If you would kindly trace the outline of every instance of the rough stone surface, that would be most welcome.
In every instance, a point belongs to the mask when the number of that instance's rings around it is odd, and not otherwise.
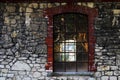
[[[97,9],[98,11],[98,15],[95,20],[94,25],[94,29],[95,33],[92,35],[94,35],[96,39],[95,48],[95,64],[97,68],[97,70],[94,75],[93,77],[87,76],[88,77],[82,76],[61,76],[57,77],[57,76],[52,77],[47,77],[48,72],[45,69],[45,64],[47,61],[47,45],[45,44],[47,35],[47,31],[48,21],[43,15],[45,11],[43,11],[47,8],[56,7],[62,5],[66,5],[63,3],[44,3],[37,2],[33,3],[0,3],[0,80],[120,80],[120,44],[120,6],[119,8],[120,2],[114,3],[116,2],[111,2],[105,3],[107,2],[100,2],[102,3],[97,2],[91,3],[93,7]],[[90,6],[90,3],[86,3],[82,2],[84,3],[79,3],[79,5],[88,6]]]
[[[0,77],[0,80],[6,80],[6,78],[4,77]]]
[[[33,78],[34,77],[38,78],[41,77],[41,73],[39,72],[34,72],[33,74]]]
[[[12,70],[18,70],[25,71],[23,70],[30,71],[31,70],[30,66],[24,62],[20,61],[18,61],[12,66]]]

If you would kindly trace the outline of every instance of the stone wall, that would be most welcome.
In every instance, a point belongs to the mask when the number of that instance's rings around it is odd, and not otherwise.
[[[94,79],[88,76],[70,76],[48,77],[45,68],[45,64],[47,60],[47,46],[45,43],[45,39],[47,36],[47,19],[43,17],[44,9],[61,5],[65,5],[65,3],[60,4],[58,3],[6,3],[0,3],[0,34],[1,32],[0,39],[0,80],[89,80]],[[116,3],[110,2],[112,3],[94,3],[94,7],[98,8],[99,13],[98,17],[96,19],[94,28],[95,28],[96,43],[95,50],[95,62],[97,67],[97,71],[96,71],[94,76],[95,80],[120,80],[120,44],[119,46],[120,40],[120,22],[119,7],[120,3]],[[79,4],[84,6],[88,6],[90,5],[83,4]],[[117,10],[117,12],[114,11]]]
[[[97,3],[96,2],[95,7],[98,9],[99,13],[98,17],[96,18],[95,25],[96,44],[95,55],[95,59],[97,67],[97,71],[96,74],[97,80],[120,80],[120,76],[117,75],[120,75],[120,61],[119,63],[120,57],[119,58],[120,52],[120,44],[119,46],[120,42],[120,19],[119,10],[119,6],[118,6],[120,3],[115,3],[111,2],[113,3]]]

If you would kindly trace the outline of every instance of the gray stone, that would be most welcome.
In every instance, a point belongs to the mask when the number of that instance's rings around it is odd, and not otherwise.
[[[25,53],[30,54],[33,53],[28,51],[28,50],[22,50],[21,53]]]
[[[13,51],[12,53],[11,49],[8,49],[6,53],[8,55],[13,55]]]
[[[22,61],[18,61],[12,66],[12,70],[22,70],[25,71],[23,70],[30,71],[31,70],[30,66],[26,63]]]
[[[35,72],[32,74],[34,75],[32,76],[37,78],[41,76],[41,73],[39,72]]]
[[[103,76],[102,75],[101,80],[109,80],[109,77],[107,76]]]
[[[96,72],[95,75],[97,77],[101,77],[101,72]]]
[[[111,70],[117,70],[118,68],[118,66],[111,66],[111,68],[110,66]]]
[[[22,71],[17,72],[20,74],[18,75],[26,75],[26,72]]]
[[[15,75],[13,74],[7,74],[7,77],[13,77]]]
[[[3,61],[2,63],[1,61],[1,64],[6,65],[10,62],[7,61]],[[10,60],[9,59],[9,61],[10,61]]]
[[[4,77],[0,77],[0,80],[6,80],[6,78]]]
[[[7,11],[10,12],[15,12],[15,7],[13,6],[6,6]]]
[[[95,49],[96,52],[99,52],[101,50],[99,49]]]
[[[25,78],[22,79],[24,80],[33,80],[29,77],[25,77]]]
[[[112,76],[113,75],[113,71],[105,71],[105,75]]]
[[[0,63],[1,62],[5,59],[0,59]]]
[[[87,79],[89,80],[96,80],[96,79],[91,77],[89,78]]]
[[[20,57],[19,60],[26,60],[28,58],[26,57]]]
[[[0,65],[0,68],[4,68],[4,65]]]
[[[41,65],[39,64],[34,64],[35,67],[39,67]]]
[[[1,76],[6,77],[7,75],[7,73],[2,73],[3,75]]]
[[[10,44],[7,43],[2,46],[5,48],[9,48],[13,46],[13,43],[8,43]]]
[[[42,70],[43,71],[42,74],[43,76],[47,76],[47,72],[44,72],[45,70],[44,71]]]
[[[7,74],[8,73],[8,69],[1,69],[1,73],[2,72]]]
[[[6,65],[6,68],[10,69],[10,66],[8,65]]]
[[[110,76],[110,80],[117,80],[117,77],[115,76]]]
[[[33,12],[33,9],[31,8],[26,8],[26,12]]]
[[[114,71],[114,75],[118,76],[119,74],[120,76],[120,71],[118,70],[116,71]]]
[[[34,52],[38,54],[41,53],[47,53],[47,46],[45,45],[40,45],[36,47],[36,52]]]
[[[0,52],[0,55],[6,53],[4,52]]]
[[[16,76],[16,80],[22,80],[20,76]]]
[[[9,20],[11,21],[11,24],[15,24],[16,22],[16,20],[14,19]]]
[[[102,52],[98,52],[94,53],[97,54],[99,56],[103,55],[102,54]]]

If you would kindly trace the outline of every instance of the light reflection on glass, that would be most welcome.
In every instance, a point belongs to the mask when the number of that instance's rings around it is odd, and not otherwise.
[[[63,62],[64,60],[67,61],[76,61],[76,41],[74,40],[65,40],[67,41],[62,41],[64,42],[60,44],[60,52],[64,52],[65,53],[61,54],[62,58],[61,56]]]

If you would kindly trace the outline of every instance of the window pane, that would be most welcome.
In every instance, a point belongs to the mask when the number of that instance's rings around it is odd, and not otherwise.
[[[88,69],[88,63],[77,63],[77,69],[78,73],[80,71],[87,71]]]
[[[65,70],[65,64],[63,63],[54,63],[54,71],[57,72],[64,72]]]
[[[65,54],[63,53],[54,53],[54,58],[55,62],[64,62],[65,60]]]
[[[66,53],[65,57],[66,55],[66,62],[75,61],[76,61],[76,53]]]
[[[76,63],[72,62],[74,63],[66,63],[66,72],[76,72]]]
[[[76,44],[77,46],[77,52],[88,52],[88,43],[78,43]]]
[[[54,43],[54,52],[60,52],[60,43]]]
[[[78,52],[77,55],[77,61],[80,62],[88,62],[88,53],[84,53]]]
[[[78,33],[77,36],[77,42],[88,42],[88,38],[87,40],[88,34],[86,33]]]

